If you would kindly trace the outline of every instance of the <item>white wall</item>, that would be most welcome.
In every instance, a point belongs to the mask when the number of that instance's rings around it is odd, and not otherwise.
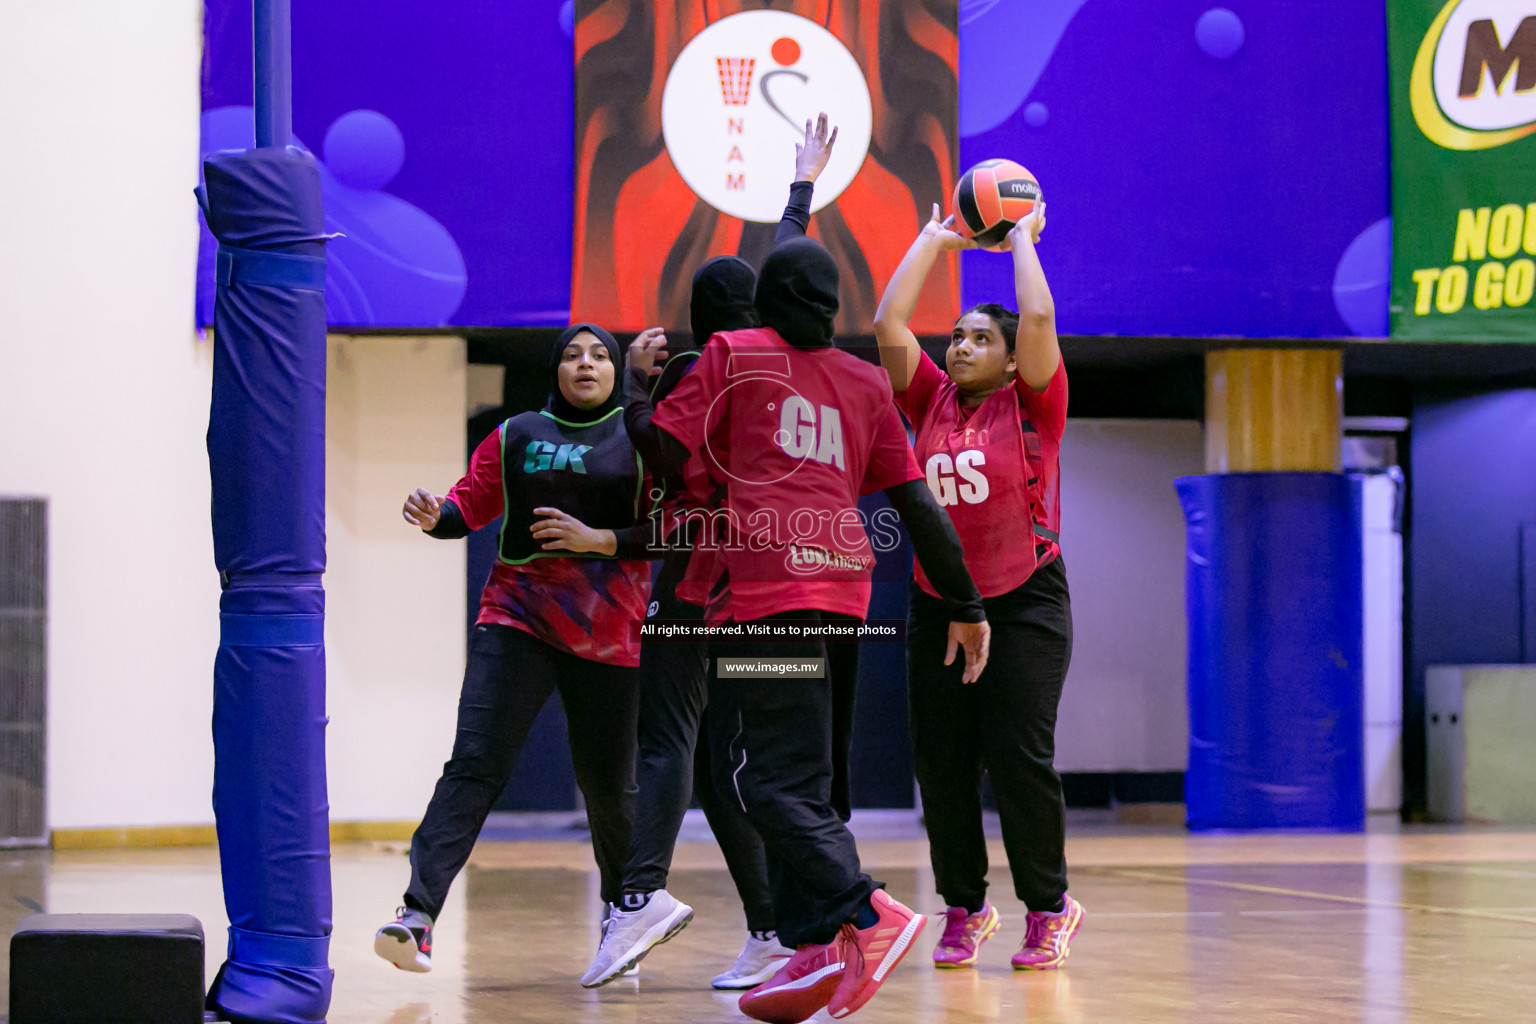
[[[1058,716],[1056,765],[1060,771],[1182,771],[1187,763],[1187,629],[1184,602],[1185,547],[1183,518],[1173,484],[1176,477],[1204,472],[1203,432],[1200,422],[1070,419],[1062,447],[1062,547],[1074,612],[1074,650]]]
[[[1385,475],[1369,475],[1362,481],[1363,650],[1362,664],[1365,716],[1364,754],[1367,809],[1372,812],[1400,810],[1402,802],[1402,600],[1403,550],[1402,537],[1396,530],[1397,483]]]
[[[451,746],[465,652],[465,543],[431,540],[401,518],[404,497],[419,486],[444,494],[465,468],[466,353],[464,340],[456,337],[396,338],[332,336],[328,350],[327,441],[327,700],[330,719],[327,748],[331,816],[334,821],[419,821]]]
[[[5,209],[0,248],[0,493],[44,496],[50,501],[48,807],[51,827],[211,821],[211,665],[217,642],[217,580],[212,561],[205,440],[210,351],[195,338],[192,321],[197,224],[191,190],[196,183],[201,4],[196,0],[121,3],[116,0],[51,0],[0,7],[0,195]]]
[[[193,330],[201,20],[200,0],[50,0],[0,6],[0,204],[0,495],[45,496],[50,505],[48,811],[51,829],[212,823],[211,673],[218,640],[218,586],[211,546],[206,436],[212,351]],[[465,365],[460,338],[331,340],[328,616],[330,793],[334,820],[411,820],[420,816],[449,746],[463,655],[463,545],[426,541],[400,520],[399,505],[409,487],[448,488],[464,465]],[[377,764],[385,753],[406,765],[381,780]]]

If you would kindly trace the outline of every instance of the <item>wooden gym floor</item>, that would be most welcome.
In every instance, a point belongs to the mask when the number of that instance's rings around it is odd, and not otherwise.
[[[914,951],[857,1019],[866,1022],[1197,1022],[1346,1021],[1373,1024],[1425,1021],[1536,1021],[1536,831],[1409,829],[1378,822],[1367,835],[1191,836],[1170,827],[1078,826],[1069,842],[1073,892],[1089,912],[1066,969],[1053,973],[1014,973],[1007,964],[1023,933],[1023,908],[1011,895],[1000,844],[994,842],[991,882],[1005,924],[975,970],[935,972],[927,959],[941,923],[931,923]],[[708,978],[729,965],[744,937],[740,911],[717,849],[709,841],[680,843],[669,889],[696,909],[693,925],[642,963],[641,976],[587,992],[576,981],[595,948],[599,906],[590,851],[577,833],[568,839],[481,843],[442,918],[430,976],[404,974],[374,958],[372,931],[390,917],[408,876],[403,844],[347,844],[334,850],[335,929],[330,960],[337,972],[331,1024],[424,1024],[428,1022],[726,1022],[743,1020],[731,996],[708,989]],[[32,908],[61,912],[187,911],[200,917],[207,931],[209,978],[222,958],[224,921],[216,854],[205,848],[144,851],[0,852],[0,924],[10,927]],[[924,842],[911,822],[861,827],[865,866],[897,896],[927,913],[939,913]]]

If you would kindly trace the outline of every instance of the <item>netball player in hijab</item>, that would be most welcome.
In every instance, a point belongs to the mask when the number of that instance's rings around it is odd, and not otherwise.
[[[948,905],[945,928],[932,957],[940,968],[975,964],[980,945],[1000,928],[998,913],[986,898],[987,854],[979,791],[983,770],[991,777],[1015,892],[1028,909],[1025,933],[1012,963],[1018,969],[1053,969],[1062,965],[1085,914],[1067,891],[1062,788],[1054,766],[1054,728],[1072,646],[1070,599],[1057,536],[1060,526],[1058,455],[1067,413],[1067,380],[1055,329],[1053,302],[1035,246],[1046,220],[1042,201],[1009,234],[1018,312],[991,303],[972,307],[955,321],[942,370],[920,348],[909,326],[927,272],[943,253],[970,246],[934,213],[888,284],[875,320],[881,358],[900,405],[916,431],[915,451],[934,494],[955,526],[993,627],[993,659],[974,683],[936,662],[935,653],[944,643],[944,611],[923,555],[915,565],[909,626],[908,673],[914,753],[937,889]]]
[[[741,1010],[758,1020],[802,1021],[824,1007],[836,1018],[856,1011],[873,995],[922,929],[926,920],[890,897],[862,871],[855,843],[833,801],[836,679],[822,678],[740,678],[721,667],[733,659],[820,659],[831,674],[850,662],[827,657],[827,630],[853,631],[867,614],[874,554],[856,506],[860,495],[883,491],[907,523],[914,547],[931,567],[951,618],[949,661],[963,645],[968,679],[985,667],[989,631],[954,532],[921,480],[883,372],[832,345],[832,324],[838,309],[838,271],[821,245],[802,237],[776,247],[760,272],[755,303],[764,327],[715,335],[690,373],[657,408],[653,422],[660,432],[657,470],[676,473],[697,455],[723,493],[729,522],[741,528],[721,546],[732,621],[742,627],[742,639],[711,647],[716,673],[710,700],[721,694],[735,718],[725,758],[714,761],[717,784],[737,798],[774,862],[773,909],[781,942],[796,951],[772,977],[740,998]],[[747,639],[758,629],[793,631],[806,639],[772,643]]]
[[[547,408],[509,418],[473,452],[467,474],[443,497],[420,489],[406,499],[403,516],[434,539],[456,539],[503,517],[497,560],[486,585],[469,647],[453,750],[410,847],[411,880],[396,920],[379,928],[374,945],[378,955],[407,971],[429,971],[432,928],[497,795],[505,784],[537,714],[558,689],[568,722],[572,760],[585,803],[605,900],[619,902],[634,800],[639,649],[630,625],[643,616],[649,584],[637,457],[625,431],[616,383],[622,354],[614,338],[595,324],[575,324],[562,333],[552,353]]]
[[[623,905],[613,910],[599,950],[581,982],[589,988],[608,983],[688,923],[692,910],[665,890],[670,862],[690,796],[696,798],[721,849],[743,905],[748,935],[733,967],[711,979],[715,989],[748,989],[769,978],[793,952],[777,940],[764,846],[733,796],[714,785],[709,754],[712,738],[708,723],[707,644],[641,641],[638,789],[631,855],[625,872]],[[652,591],[649,619],[703,621],[711,581],[685,580],[695,543],[711,511],[706,497],[713,491],[700,460],[692,460],[680,475],[655,476],[658,532],[665,538],[663,564]],[[758,275],[748,263],[736,256],[718,256],[706,262],[693,277],[689,323],[696,347],[717,333],[759,326],[754,297]],[[806,235],[814,182],[828,161],[837,135],[823,113],[796,147],[796,174],[775,243]],[[673,354],[656,377],[630,367],[624,374],[626,422],[641,456],[649,455],[646,430],[655,404],[663,401],[694,366],[700,352],[697,347]],[[630,351],[654,355],[667,341],[659,328],[637,336]]]

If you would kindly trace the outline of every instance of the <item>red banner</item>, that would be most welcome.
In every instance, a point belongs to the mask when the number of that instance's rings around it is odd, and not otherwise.
[[[734,253],[756,266],[767,255],[794,176],[794,147],[808,120],[824,110],[840,131],[831,158],[816,183],[810,234],[831,251],[842,273],[838,334],[869,334],[881,292],[935,202],[946,208],[957,174],[957,5],[955,0],[789,0],[766,9],[737,0],[578,0],[576,32],[576,195],[571,316],[623,331],[655,326],[686,330],[691,276],[711,256]],[[947,333],[959,307],[958,260],[931,275],[913,326],[919,333]]]

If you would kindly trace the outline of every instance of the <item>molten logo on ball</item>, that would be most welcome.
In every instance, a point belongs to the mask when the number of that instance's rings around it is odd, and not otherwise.
[[[830,161],[816,182],[812,212],[834,201],[857,175],[865,160],[872,133],[872,108],[868,87],[857,61],[836,37],[813,21],[782,11],[758,10],[725,17],[698,34],[683,49],[669,71],[662,101],[662,127],[668,154],[681,177],[701,199],[727,215],[763,223],[778,223],[794,171],[794,144],[803,138],[805,122],[824,110],[840,133]]]
[[[983,248],[994,249],[1001,245],[1017,222],[1028,216],[1041,196],[1040,185],[1029,171],[1013,161],[994,159],[980,162],[967,171],[957,183],[952,201],[956,232],[973,239]]]

